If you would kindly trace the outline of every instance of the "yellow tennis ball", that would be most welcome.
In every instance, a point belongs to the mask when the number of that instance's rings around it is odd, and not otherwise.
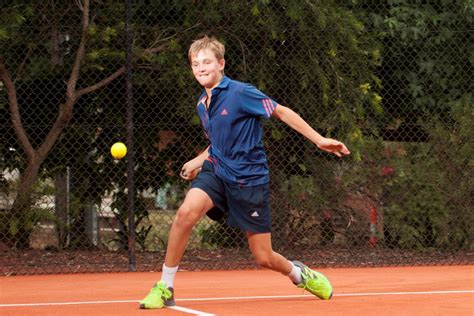
[[[127,152],[127,148],[125,144],[121,142],[117,142],[113,144],[111,148],[111,152],[112,156],[116,159],[121,159],[125,156]]]

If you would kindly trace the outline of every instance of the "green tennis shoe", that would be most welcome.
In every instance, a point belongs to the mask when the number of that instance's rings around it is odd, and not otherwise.
[[[330,300],[333,294],[333,289],[331,284],[329,280],[321,273],[313,270],[308,267],[302,263],[298,261],[293,261],[293,264],[301,269],[301,273],[302,281],[300,284],[296,284],[298,288],[302,288],[306,290],[319,298],[323,300]]]
[[[140,302],[140,309],[157,309],[162,308],[166,306],[175,306],[174,296],[174,292],[173,288],[167,288],[165,282],[161,281],[157,283],[150,291],[148,295],[142,300]]]

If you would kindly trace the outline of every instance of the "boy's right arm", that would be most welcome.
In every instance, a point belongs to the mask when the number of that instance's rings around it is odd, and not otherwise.
[[[197,175],[201,169],[202,166],[204,162],[208,157],[209,155],[208,151],[210,146],[208,146],[203,152],[193,159],[185,163],[182,168],[180,174],[181,177],[186,180],[193,180]]]

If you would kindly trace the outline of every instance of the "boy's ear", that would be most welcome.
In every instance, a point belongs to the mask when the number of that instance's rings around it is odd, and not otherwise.
[[[225,59],[220,59],[219,62],[219,66],[221,71],[223,71],[225,67]]]

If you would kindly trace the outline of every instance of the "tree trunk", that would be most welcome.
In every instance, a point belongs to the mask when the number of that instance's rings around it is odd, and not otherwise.
[[[31,232],[26,227],[31,225],[27,225],[28,213],[32,202],[31,193],[36,182],[39,169],[42,163],[61,134],[64,128],[71,119],[73,107],[79,97],[76,93],[76,86],[80,71],[81,63],[85,55],[85,49],[87,30],[89,23],[89,0],[85,0],[79,9],[83,12],[82,21],[82,31],[80,43],[77,50],[75,59],[67,85],[66,102],[59,106],[59,112],[57,118],[48,134],[39,148],[33,148],[28,136],[22,124],[15,84],[6,66],[2,55],[0,55],[0,78],[3,82],[6,91],[8,96],[10,112],[13,126],[20,145],[28,158],[28,164],[20,179],[20,185],[17,196],[13,204],[10,214],[10,227],[7,240],[10,245],[15,245],[19,248],[25,248],[29,247],[29,236]],[[106,79],[106,82],[98,85],[96,89],[109,82]]]
[[[29,237],[31,233],[31,230],[27,228],[28,215],[28,211],[31,207],[32,203],[32,194],[35,183],[36,183],[38,171],[42,160],[36,158],[29,161],[27,167],[21,176],[17,196],[13,204],[9,215],[10,219],[9,221],[10,227],[7,237],[6,243],[11,247],[15,246],[20,249],[24,249],[29,247]]]

